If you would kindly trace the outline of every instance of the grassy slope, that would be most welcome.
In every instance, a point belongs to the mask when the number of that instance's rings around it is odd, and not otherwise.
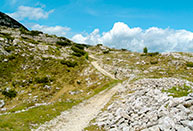
[[[3,106],[8,110],[6,111],[0,111],[0,113],[9,112],[13,112],[31,107],[37,103],[47,103],[54,98],[53,103],[49,105],[36,107],[25,112],[15,114],[13,113],[6,115],[0,116],[0,130],[27,130],[38,127],[38,125],[52,119],[61,113],[60,112],[68,109],[82,101],[89,98],[110,86],[114,82],[101,74],[89,64],[89,60],[86,59],[87,56],[78,57],[71,54],[71,42],[68,46],[55,45],[41,41],[36,41],[28,37],[23,37],[19,38],[21,42],[14,46],[12,42],[14,38],[7,34],[0,34],[1,37],[11,39],[7,46],[6,44],[3,48],[11,54],[7,56],[3,55],[0,56],[0,86],[1,92],[7,88],[17,91],[17,96],[14,98],[9,98],[0,93],[0,100],[3,99],[7,105]],[[75,67],[70,67],[63,63],[62,64],[60,59],[48,57],[48,58],[43,57],[43,55],[59,57],[63,57],[63,60],[74,61],[77,63]],[[37,47],[41,45],[45,49],[47,45],[49,49],[43,50]],[[78,91],[78,93],[73,95],[69,93],[71,91],[73,92]],[[34,47],[28,44],[30,43],[34,44]],[[51,87],[51,89],[45,88],[47,86]],[[67,54],[67,58],[62,56]],[[56,36],[47,36],[50,38]],[[58,93],[62,90],[64,90],[62,93]]]

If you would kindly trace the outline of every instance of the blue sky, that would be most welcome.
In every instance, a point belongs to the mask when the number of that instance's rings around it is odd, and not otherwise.
[[[129,0],[0,0],[0,11],[7,13],[14,17],[29,28],[34,29],[39,29],[44,31],[48,33],[51,29],[55,29],[56,26],[59,26],[53,33],[67,37],[77,41],[86,42],[85,40],[79,41],[77,36],[75,40],[73,36],[77,35],[81,35],[82,38],[86,38],[92,35],[92,32],[96,29],[100,29],[97,33],[98,37],[103,37],[103,33],[112,30],[115,25],[115,23],[122,22],[122,25],[126,24],[130,29],[138,27],[144,32],[153,27],[166,30],[168,29],[177,31],[184,30],[192,32],[193,30],[193,23],[192,25],[193,17],[193,0]],[[24,7],[26,10],[31,10],[40,9],[36,11],[41,13],[39,16],[35,16],[35,14],[25,15]],[[57,31],[60,27],[65,31],[62,33]],[[92,40],[89,40],[91,43],[92,45]],[[22,13],[23,17],[20,17]],[[100,40],[96,41],[100,43]],[[105,43],[104,40],[101,42]],[[26,9],[25,7],[30,7]],[[147,44],[144,43],[143,46]]]

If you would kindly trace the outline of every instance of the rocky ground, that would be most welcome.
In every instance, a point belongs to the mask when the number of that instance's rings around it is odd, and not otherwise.
[[[169,93],[162,91],[167,90],[174,86],[184,86],[184,84],[192,89],[193,89],[193,83],[188,81],[174,78],[162,78],[160,79],[142,79],[135,82],[130,85],[128,81],[124,82],[125,87],[126,87],[124,91],[118,93],[118,98],[114,101],[107,107],[105,111],[100,113],[93,124],[98,126],[102,129],[113,131],[121,130],[126,131],[142,130],[147,131],[164,131],[169,130],[176,131],[189,131],[193,130],[193,95],[191,92],[188,96],[178,97],[169,96]]]

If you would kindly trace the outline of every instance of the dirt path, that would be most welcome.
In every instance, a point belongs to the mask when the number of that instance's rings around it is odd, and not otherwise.
[[[98,65],[97,61],[93,61],[95,62],[91,62],[92,65],[103,74],[106,76],[107,76],[113,79],[117,79],[114,77],[115,76],[109,73],[103,69]]]
[[[118,84],[109,90],[105,90],[91,98],[83,102],[78,105],[67,111],[62,112],[61,115],[50,121],[40,126],[37,130],[38,131],[80,131],[87,127],[90,121],[95,118],[100,111],[108,102],[111,98],[118,90],[122,88],[122,86],[120,83]],[[112,79],[116,79],[115,77],[100,67],[96,61],[95,61],[91,63],[95,68],[105,75],[111,77]]]
[[[49,122],[46,123],[36,130],[39,131],[80,131],[84,129],[84,128],[88,126],[89,122],[96,117],[96,116],[100,111],[107,103],[111,98],[117,91],[118,89],[122,87],[122,86],[123,85],[119,84],[107,91],[104,91],[98,94],[86,101],[72,108],[71,110],[63,112],[60,116],[57,117]]]

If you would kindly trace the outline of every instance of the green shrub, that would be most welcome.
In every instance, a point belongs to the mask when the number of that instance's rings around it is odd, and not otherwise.
[[[80,48],[78,49],[84,50],[84,45],[80,44],[76,44],[75,47]]]
[[[39,34],[43,34],[43,32],[35,30],[29,31],[23,28],[20,28],[21,35],[22,34],[34,36],[38,36]]]
[[[147,47],[144,47],[143,52],[144,53],[148,53],[148,51]]]
[[[152,64],[158,64],[158,61],[157,60],[153,60],[149,62]]]
[[[35,30],[33,30],[29,32],[29,35],[34,36],[38,36],[39,34],[43,34],[43,32]]]
[[[121,51],[127,51],[127,49],[122,48]]]
[[[108,54],[109,52],[109,50],[105,50],[104,52],[103,50],[103,54]]]
[[[11,46],[7,46],[3,48],[9,53],[12,51],[14,51],[15,47]]]
[[[20,29],[21,34],[26,34],[28,32],[30,32],[22,27]]]
[[[71,49],[75,52],[71,55],[74,55],[78,57],[80,57],[86,54],[86,51],[80,49],[74,46],[71,47]]]
[[[186,96],[190,93],[193,93],[193,91],[192,87],[188,86],[184,84],[184,86],[175,86],[171,88],[166,90],[162,90],[162,92],[164,92],[171,93],[168,95],[175,97],[181,97]]]
[[[97,44],[97,46],[103,46],[103,44]]]
[[[36,77],[35,80],[36,83],[48,83],[50,81],[48,77],[44,76],[45,77]]]
[[[78,65],[79,64],[75,61],[65,60],[61,60],[61,64],[66,65],[69,67],[74,67]]]
[[[148,56],[155,56],[159,54],[159,52],[154,52],[150,53],[147,53]]]
[[[193,67],[193,62],[187,62],[186,65],[188,67]]]
[[[12,90],[6,90],[6,89],[2,91],[2,93],[5,97],[12,98],[16,97],[17,93],[15,90],[11,89]]]
[[[3,37],[8,39],[8,41],[13,41],[14,39],[15,38],[11,37],[11,35],[7,33],[0,33]]]
[[[30,43],[35,44],[40,44],[38,42],[34,40],[27,37],[23,37],[23,35],[21,38]]]
[[[85,58],[88,60],[89,57],[88,52],[85,54]]]
[[[63,46],[67,46],[71,45],[71,43],[67,41],[57,41],[56,44],[59,45]]]
[[[10,60],[14,60],[16,58],[15,54],[12,54],[8,56],[9,61]]]
[[[68,39],[64,37],[57,37],[61,40],[67,41]]]

